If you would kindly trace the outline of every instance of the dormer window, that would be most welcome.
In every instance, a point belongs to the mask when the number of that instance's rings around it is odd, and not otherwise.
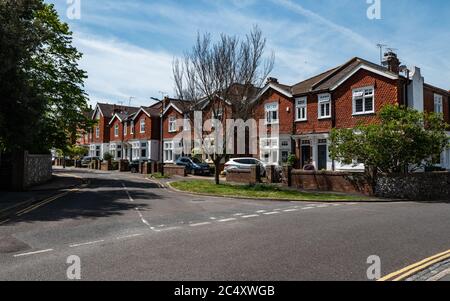
[[[367,88],[362,88],[353,90],[353,115],[371,114],[375,113],[374,96],[374,88],[372,87],[365,87]]]
[[[268,125],[275,124],[279,124],[278,111],[279,106],[278,103],[269,103],[271,104],[266,104],[265,106],[266,124]]]
[[[318,118],[321,119],[330,118],[331,116],[331,94],[327,93],[325,94],[319,94],[318,97]]]

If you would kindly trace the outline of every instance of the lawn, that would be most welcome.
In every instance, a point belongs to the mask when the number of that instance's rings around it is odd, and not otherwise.
[[[273,185],[263,184],[253,185],[241,185],[224,183],[219,185],[215,185],[214,182],[207,180],[195,180],[191,181],[182,181],[172,182],[171,186],[181,191],[219,196],[229,196],[250,198],[263,199],[277,199],[286,200],[309,201],[350,201],[367,199],[363,196],[345,195],[341,194],[304,192],[284,189]]]

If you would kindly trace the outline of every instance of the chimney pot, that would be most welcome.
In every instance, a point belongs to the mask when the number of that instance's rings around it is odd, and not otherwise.
[[[400,73],[400,67],[401,63],[397,56],[397,54],[392,51],[390,51],[384,54],[384,65],[386,65],[389,71],[398,74]]]
[[[267,84],[274,83],[278,84],[278,79],[273,77],[268,77],[267,82]]]

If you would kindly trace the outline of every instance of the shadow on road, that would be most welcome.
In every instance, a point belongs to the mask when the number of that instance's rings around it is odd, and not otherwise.
[[[144,211],[152,210],[152,201],[164,199],[164,197],[152,191],[158,188],[156,184],[149,182],[137,182],[130,180],[117,180],[105,178],[91,178],[89,186],[79,191],[70,193],[62,198],[55,200],[21,216],[16,216],[3,226],[10,225],[17,222],[31,223],[39,221],[60,221],[68,219],[82,220],[85,219],[95,219],[114,216],[121,216],[133,211],[137,208]],[[133,200],[131,201],[122,184],[126,186]]]

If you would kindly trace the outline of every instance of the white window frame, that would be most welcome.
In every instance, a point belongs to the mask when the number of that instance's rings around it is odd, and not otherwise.
[[[332,113],[331,106],[331,94],[329,93],[318,94],[318,119],[327,119],[331,118]],[[321,115],[322,111],[321,109],[322,105],[328,105],[329,107],[329,114],[327,115]],[[326,114],[326,109],[325,112]]]
[[[133,136],[134,132],[134,124],[135,126],[134,121],[131,121],[130,134],[132,134]]]
[[[443,96],[438,94],[434,94],[434,112],[439,114],[443,114]]]
[[[128,123],[126,122],[125,121],[123,130],[124,136],[127,136],[128,132]]]
[[[280,161],[280,139],[277,137],[273,137],[269,138],[261,138],[260,143],[261,152],[260,156],[260,160],[268,164],[274,164],[278,165]],[[268,154],[270,159],[266,162],[264,154]],[[276,158],[277,159],[273,160],[275,156]]]
[[[100,129],[97,125],[96,130],[96,138],[99,138],[100,136]]]
[[[296,104],[295,106],[296,110],[295,115],[296,113],[296,121],[306,121],[308,120],[307,115],[307,97],[305,96],[306,97],[301,97],[296,99]],[[301,115],[304,115],[304,117],[301,117]],[[301,114],[302,113],[304,114]]]
[[[145,133],[145,118],[141,118],[143,119],[140,119],[140,133]]]
[[[265,124],[268,125],[274,125],[279,124],[279,105],[276,101],[275,103],[269,103],[265,105]],[[273,119],[272,113],[275,112],[276,112],[277,116],[277,119]]]
[[[119,126],[117,123],[114,127],[114,135],[115,137],[119,137]]]
[[[354,89],[352,91],[352,104],[353,110],[352,108],[353,115],[361,115],[374,114],[375,112],[375,90],[374,86],[367,86],[369,87],[365,87]],[[361,112],[356,112],[356,102],[358,99],[362,99],[363,111]],[[366,110],[366,99],[371,97],[372,99],[372,110]],[[369,95],[366,95],[366,90],[371,90],[373,94]],[[354,96],[358,93],[362,93],[362,96]]]
[[[177,132],[177,126],[176,122],[177,120],[175,116],[170,116],[168,120],[169,133],[173,133]]]

